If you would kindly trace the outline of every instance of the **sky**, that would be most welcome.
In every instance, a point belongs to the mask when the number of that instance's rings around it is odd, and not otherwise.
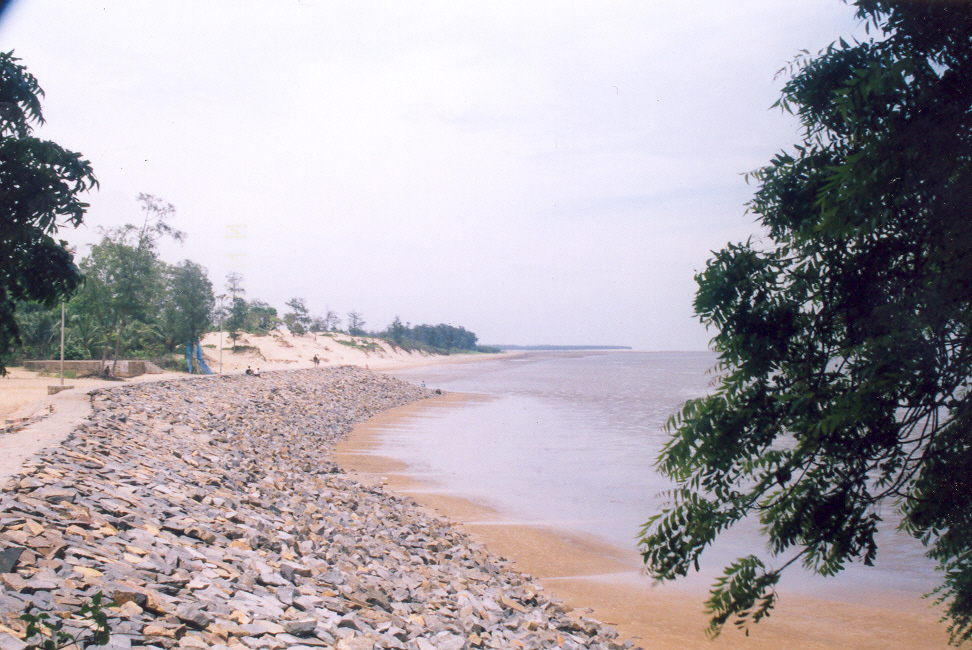
[[[14,0],[0,18],[0,49],[14,52],[44,88],[44,124],[35,134],[85,155],[101,186],[84,198],[91,205],[83,227],[59,232],[82,255],[103,229],[142,221],[138,193],[159,196],[177,209],[171,224],[188,234],[184,244],[163,243],[161,257],[171,264],[187,258],[205,267],[217,293],[225,293],[227,273],[241,273],[248,300],[265,300],[283,313],[288,299],[302,297],[312,314],[359,312],[369,329],[382,330],[397,316],[409,323],[447,323],[473,331],[483,344],[615,344],[646,350],[706,350],[713,335],[693,316],[694,278],[715,251],[760,232],[745,206],[755,190],[743,177],[798,140],[799,123],[772,106],[786,79],[776,74],[802,50],[818,51],[837,39],[862,33],[852,7],[837,0],[444,1],[222,0]]]

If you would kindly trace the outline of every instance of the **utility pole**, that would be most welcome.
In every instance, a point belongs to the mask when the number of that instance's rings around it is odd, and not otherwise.
[[[216,297],[220,302],[219,314],[220,322],[219,354],[219,374],[222,375],[223,371],[223,363],[222,359],[223,355],[223,329],[224,307],[225,294],[222,294]]]
[[[64,361],[65,339],[65,329],[64,325],[65,317],[65,304],[62,300],[61,305],[61,331],[60,354],[60,385],[48,385],[48,395],[54,395],[64,390],[70,389],[74,387],[73,385],[64,386]]]
[[[65,329],[64,325],[65,317],[65,304],[63,300],[61,302],[61,314],[60,337],[60,385],[64,387],[64,362],[65,340]]]

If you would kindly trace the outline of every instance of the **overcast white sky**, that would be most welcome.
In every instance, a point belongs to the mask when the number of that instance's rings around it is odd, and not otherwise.
[[[312,313],[360,311],[370,328],[384,328],[397,314],[405,321],[463,325],[486,343],[622,344],[650,350],[701,350],[711,337],[692,315],[693,277],[713,251],[756,231],[744,208],[754,189],[741,178],[797,138],[796,120],[770,108],[784,82],[773,75],[803,48],[815,52],[841,36],[860,33],[852,8],[837,0],[659,0],[586,2],[246,0],[14,0],[0,20],[0,49],[14,51],[45,89],[43,136],[89,158],[100,182],[83,228],[62,233],[72,244],[96,243],[99,228],[139,220],[138,192],[155,194],[177,207],[174,225],[189,234],[184,247],[166,246],[162,254],[171,264],[187,258],[205,266],[219,294],[230,271],[242,273],[249,298],[265,300],[282,312],[289,297],[303,297]]]

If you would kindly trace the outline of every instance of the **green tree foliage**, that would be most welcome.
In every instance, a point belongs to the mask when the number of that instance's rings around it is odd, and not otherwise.
[[[340,319],[334,311],[329,309],[324,316],[314,315],[310,317],[310,323],[309,327],[312,332],[329,332],[338,331],[340,324]]]
[[[59,227],[69,225],[76,227],[81,224],[87,205],[78,199],[78,195],[98,185],[89,163],[78,154],[67,150],[54,143],[32,137],[33,125],[44,123],[40,101],[43,93],[36,79],[9,53],[0,53],[0,376],[6,374],[5,361],[13,346],[19,343],[19,330],[15,315],[18,303],[35,302],[51,307],[68,298],[81,282],[81,276],[65,243],[53,239]]]
[[[322,319],[323,331],[335,331],[339,330],[341,323],[341,319],[335,311],[328,309],[325,315]]]
[[[284,321],[291,333],[299,336],[307,333],[311,323],[311,317],[303,299],[294,297],[285,304],[292,310],[284,315]]]
[[[81,263],[85,278],[85,286],[76,299],[79,312],[94,321],[102,339],[102,362],[107,358],[109,350],[113,345],[116,360],[124,351],[135,349],[139,344],[160,345],[165,337],[160,321],[168,297],[166,267],[158,258],[157,246],[162,237],[181,241],[185,235],[167,224],[175,209],[152,195],[140,194],[138,198],[143,212],[142,224],[138,226],[130,224],[103,232],[102,240]]]
[[[402,346],[408,334],[408,327],[402,323],[400,317],[396,315],[392,323],[388,327],[385,334],[388,339],[396,346]]]
[[[255,300],[249,302],[245,300],[246,292],[243,283],[243,277],[239,274],[234,272],[227,275],[227,291],[231,298],[229,313],[224,325],[229,330],[234,342],[242,331],[256,334],[265,335],[280,323],[277,310],[263,301]]]
[[[37,303],[24,303],[17,306],[16,318],[21,343],[16,350],[29,349],[37,355],[47,358],[52,358],[59,354],[60,334],[60,307],[49,308]]]
[[[477,345],[477,335],[463,328],[445,324],[431,325],[425,324],[413,326],[402,324],[400,318],[396,316],[392,323],[381,336],[394,345],[408,349],[415,347],[431,349],[439,353],[448,353],[452,351],[468,352],[479,349]]]
[[[241,274],[234,272],[230,272],[226,277],[226,288],[230,296],[234,297],[243,297],[246,293],[243,283],[243,278]]]
[[[231,272],[226,276],[227,288],[227,292],[230,297],[230,304],[229,313],[224,326],[232,332],[246,331],[249,317],[249,306],[245,298],[245,289],[243,285],[243,278],[239,273]]]
[[[252,332],[260,334],[265,334],[276,327],[281,322],[276,309],[265,302],[256,300],[250,302],[248,306],[250,317],[252,324]]]
[[[67,358],[100,358],[105,361],[112,346],[117,359],[123,354],[147,358],[160,356],[197,340],[211,327],[215,300],[210,282],[203,268],[188,260],[171,267],[158,258],[158,242],[164,238],[182,239],[184,235],[167,224],[174,211],[171,205],[149,195],[141,194],[139,200],[144,214],[141,226],[129,225],[102,232],[102,239],[79,264],[86,282],[66,306],[66,338],[65,353]],[[49,358],[54,356],[59,342],[60,309],[25,303],[19,306],[17,319],[23,335],[16,353],[27,358]]]
[[[762,619],[774,605],[780,572],[795,562],[824,575],[834,575],[851,562],[873,563],[879,554],[874,535],[886,517],[926,545],[942,576],[936,595],[945,606],[953,642],[966,641],[972,636],[972,331],[972,10],[970,3],[899,3],[859,0],[857,13],[880,38],[849,44],[842,40],[817,56],[798,59],[779,105],[798,115],[806,131],[802,142],[753,175],[760,187],[749,206],[767,231],[767,240],[727,246],[699,273],[695,308],[702,321],[719,330],[712,342],[720,357],[721,384],[711,396],[688,402],[669,425],[674,435],[660,456],[659,468],[676,482],[668,506],[645,525],[641,551],[652,575],[666,580],[685,575],[718,534],[748,516],[759,520],[775,565],[753,554],[728,567],[707,601],[715,634],[731,618],[740,626]]]
[[[364,328],[366,323],[360,313],[351,311],[347,315],[348,333],[353,336],[362,336],[366,334]]]
[[[204,268],[190,260],[185,260],[172,270],[170,308],[173,313],[174,329],[176,340],[183,345],[197,342],[211,327],[215,300],[211,283]]]
[[[250,319],[250,306],[245,299],[239,296],[233,296],[229,310],[229,314],[225,324],[226,328],[232,331],[247,331]]]

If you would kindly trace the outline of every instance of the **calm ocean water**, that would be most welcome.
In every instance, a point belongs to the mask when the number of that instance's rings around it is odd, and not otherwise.
[[[669,483],[654,470],[654,463],[667,437],[662,426],[685,400],[703,395],[712,388],[715,354],[624,352],[544,352],[474,363],[410,369],[389,373],[409,381],[452,392],[478,393],[488,398],[451,407],[431,409],[386,431],[377,453],[407,462],[414,476],[433,483],[444,491],[488,503],[514,520],[590,534],[620,548],[633,550],[643,522],[661,506]],[[852,566],[834,580],[789,571],[782,586],[808,594],[843,598],[892,591],[907,595],[927,592],[935,583],[932,567],[916,541],[890,530],[882,537],[878,567]],[[688,583],[706,587],[728,561],[764,547],[755,525],[748,525],[723,538],[703,559],[702,574]]]

